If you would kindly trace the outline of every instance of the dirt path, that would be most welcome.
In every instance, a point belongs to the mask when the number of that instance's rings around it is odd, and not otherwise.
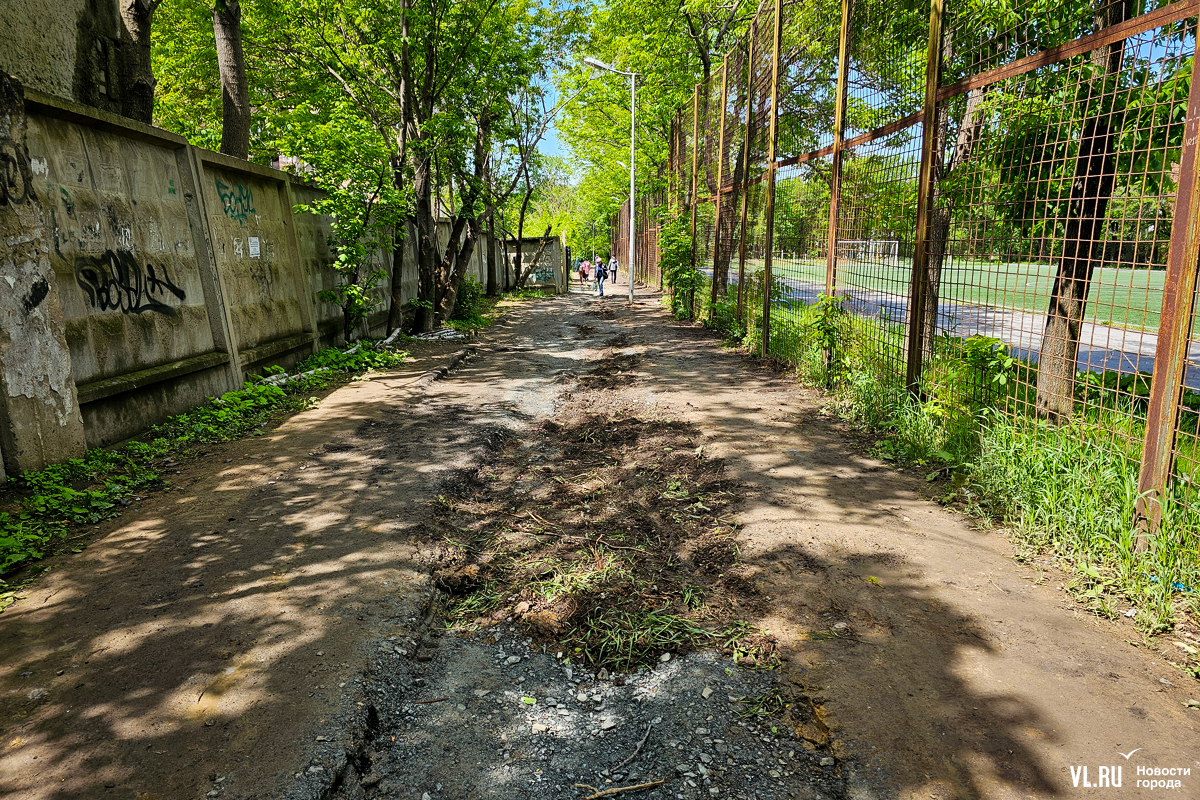
[[[1121,797],[1160,796],[1134,786],[1136,766],[1197,768],[1173,796],[1200,796],[1197,713],[1180,704],[1200,690],[1154,656],[1125,644],[1129,628],[1083,616],[1037,570],[1014,562],[1003,539],[917,497],[917,480],[858,454],[813,396],[715,343],[705,331],[672,323],[649,296],[634,305],[577,294],[517,307],[481,340],[451,378],[430,384],[419,377],[459,348],[429,347],[401,370],[344,387],[261,438],[216,449],[175,476],[176,490],[151,497],[78,556],[67,556],[0,619],[0,794],[19,798],[502,797],[584,796],[569,784],[671,777],[644,796],[1001,798],[1069,795],[1074,767],[1124,766]],[[703,653],[676,659],[626,683],[565,668],[552,651],[535,653],[508,622],[489,636],[449,640],[429,628],[436,612],[430,571],[445,555],[444,535],[430,509],[439,498],[459,496],[465,476],[514,439],[536,458],[536,433],[584,387],[611,408],[639,408],[695,427],[706,451],[742,489],[737,540],[745,568],[729,607],[773,637],[784,666],[774,672],[737,670]],[[831,740],[771,723],[739,723],[735,698],[764,693],[767,679],[834,733]],[[577,381],[603,358],[625,358],[620,381]],[[653,729],[632,768],[613,769],[638,743],[647,724]],[[676,700],[655,707],[649,689]]]

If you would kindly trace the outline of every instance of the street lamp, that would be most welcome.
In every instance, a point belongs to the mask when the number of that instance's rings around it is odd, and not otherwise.
[[[636,73],[622,71],[604,62],[592,57],[585,57],[582,62],[594,68],[622,75],[628,76],[630,81],[631,101],[629,183],[630,222],[628,242],[628,298],[631,304],[634,298],[635,236],[636,229],[635,190],[635,137],[636,97]]]

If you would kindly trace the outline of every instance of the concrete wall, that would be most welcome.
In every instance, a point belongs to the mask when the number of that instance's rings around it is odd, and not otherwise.
[[[3,33],[3,45],[0,49],[0,70],[18,79],[25,87],[108,111],[118,111],[120,86],[115,77],[117,72],[116,58],[122,27],[117,0],[3,0],[0,4],[0,29]]]
[[[564,292],[568,280],[565,273],[564,252],[564,245],[561,237],[526,237],[521,240],[522,252],[522,268],[529,268],[545,241],[546,247],[542,250],[535,269],[526,280],[526,286],[540,288],[558,293]],[[515,263],[515,251],[510,249],[512,259]]]
[[[0,149],[15,166],[0,196],[0,458],[7,474],[36,468],[132,437],[154,424],[242,384],[246,377],[275,364],[289,366],[342,337],[342,311],[317,294],[336,285],[328,217],[294,213],[294,206],[317,199],[319,191],[284,173],[188,146],[181,137],[92,108],[26,89],[0,72]],[[404,303],[416,294],[414,236],[408,231],[401,296]],[[384,309],[365,322],[354,335],[382,335],[387,320]],[[467,272],[481,281],[487,279],[482,242]],[[385,309],[392,290],[386,281],[376,289]],[[390,274],[391,254],[379,253],[376,262]],[[443,244],[450,227],[442,225]]]

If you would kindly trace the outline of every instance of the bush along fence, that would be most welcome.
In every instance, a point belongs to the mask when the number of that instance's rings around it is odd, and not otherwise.
[[[1166,626],[1181,608],[1197,611],[1200,506],[1193,483],[1200,468],[1200,336],[1194,325],[1200,239],[1197,154],[1200,119],[1195,2],[1077,0],[986,5],[950,0],[898,4],[874,0],[764,0],[747,34],[674,117],[665,186],[656,217],[640,210],[639,247],[659,260],[647,270],[670,288],[676,313],[722,327],[761,354],[789,361],[812,381],[837,390],[846,412],[880,433],[880,454],[927,464],[932,481],[947,477],[948,492],[1012,524],[1032,550],[1050,547],[1075,571],[1077,588],[1103,611],[1114,587],[1136,604],[1146,627]],[[628,207],[616,231],[628,236]]]

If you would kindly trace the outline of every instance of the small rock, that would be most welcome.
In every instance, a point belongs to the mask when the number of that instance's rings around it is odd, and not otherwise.
[[[325,655],[324,651],[317,651],[316,654],[318,657],[322,657]]]
[[[474,692],[475,696],[481,698],[489,694],[490,694],[490,690],[475,690]]]
[[[1165,678],[1160,678],[1159,680],[1160,684],[1173,687],[1174,685],[1172,682]]]
[[[708,699],[715,691],[711,688],[706,686],[701,692],[703,699]]]
[[[832,757],[823,757],[820,762],[820,766],[833,766],[835,763],[835,759]]]
[[[464,711],[466,710],[466,706],[462,704],[458,704],[457,706],[456,704],[456,710],[460,711]]]
[[[428,792],[424,792],[422,796],[422,800],[432,800],[432,796]]]
[[[1133,618],[1137,616],[1137,611],[1135,608],[1131,608],[1124,612],[1123,616],[1127,618]]]
[[[660,656],[660,661],[664,663],[670,661],[671,657],[671,653],[665,653]]]
[[[849,628],[848,624],[844,622],[839,622],[833,625],[834,630],[843,631]]]
[[[317,765],[313,765],[308,768],[307,772],[311,774],[315,774],[320,773],[324,771],[324,767]]]
[[[609,681],[610,677],[608,670],[604,668],[602,668],[597,675],[597,679],[601,681]]]
[[[544,732],[548,730],[548,725],[541,723],[534,723],[532,726],[532,732],[536,734]]]
[[[604,697],[600,694],[593,694],[591,698],[593,702],[602,702]]]
[[[520,656],[511,656],[506,659],[505,663],[508,665],[513,665],[518,663],[522,660]]]
[[[583,692],[579,692],[576,696],[577,701],[582,702],[586,702],[588,699],[588,695]]]
[[[600,726],[601,730],[608,730],[614,728],[617,723],[610,719],[606,719],[601,722]]]
[[[707,735],[709,732],[709,730],[705,728],[696,728],[694,732],[697,735]]]
[[[322,735],[320,735],[316,737],[316,741],[319,742],[323,742],[328,741],[326,737]]]

